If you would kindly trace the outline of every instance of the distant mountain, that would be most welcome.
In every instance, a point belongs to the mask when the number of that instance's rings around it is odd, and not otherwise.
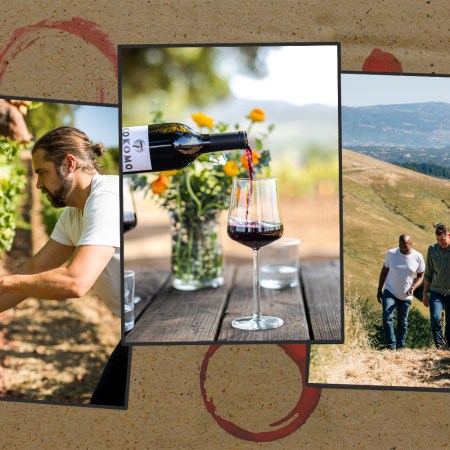
[[[374,302],[380,272],[387,249],[398,246],[398,237],[405,232],[411,236],[414,247],[426,257],[427,246],[435,242],[433,223],[450,223],[450,181],[431,177],[347,150],[343,150],[342,161],[343,193],[344,275],[346,280],[350,282],[349,288],[353,293],[356,289],[363,298],[368,297]],[[421,308],[419,302],[414,303]]]
[[[450,146],[450,104],[437,102],[374,106],[362,107],[342,107],[342,138],[344,147],[364,147],[368,146],[387,147],[403,147],[415,149],[424,148],[442,148]]]
[[[279,154],[287,154],[307,152],[312,146],[328,148],[330,153],[337,154],[338,148],[338,132],[339,128],[338,115],[338,108],[324,105],[315,104],[303,106],[299,106],[279,101],[259,101],[231,98],[223,102],[208,107],[208,114],[213,116],[217,122],[221,121],[233,125],[238,121],[246,126],[248,122],[245,118],[253,108],[262,108],[266,114],[265,124],[275,124],[275,128],[270,138],[270,147]],[[263,128],[255,124],[255,131]]]

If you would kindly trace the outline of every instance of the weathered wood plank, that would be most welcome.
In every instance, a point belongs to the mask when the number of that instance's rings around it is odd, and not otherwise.
[[[233,288],[231,292],[228,304],[218,339],[218,341],[239,342],[263,342],[286,341],[304,341],[310,339],[304,304],[301,291],[298,287],[276,290],[261,288],[261,311],[263,315],[273,315],[283,319],[284,325],[274,330],[254,331],[239,330],[232,328],[231,321],[238,317],[252,315],[252,265],[238,267]]]
[[[135,269],[136,276],[135,291],[135,295],[141,297],[141,301],[135,305],[135,322],[137,320],[144,310],[158,293],[162,287],[168,280],[170,274],[168,271],[151,269]]]
[[[233,283],[235,266],[225,268],[224,274],[225,282],[221,288],[187,292],[179,291],[171,287],[170,283],[166,283],[156,297],[144,311],[134,327],[127,336],[127,343],[173,343],[214,342],[217,338],[229,291]]]
[[[340,264],[338,259],[330,262],[303,263],[300,273],[302,285],[306,300],[306,305],[311,326],[311,338],[316,341],[338,341],[343,340],[343,326],[341,314],[341,310],[342,304],[340,294]]]

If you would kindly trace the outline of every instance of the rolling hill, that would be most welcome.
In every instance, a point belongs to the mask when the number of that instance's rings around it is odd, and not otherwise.
[[[342,164],[343,184],[344,280],[350,284],[350,289],[357,289],[363,298],[368,297],[374,302],[379,275],[387,249],[398,246],[398,236],[406,232],[411,236],[414,248],[422,253],[425,259],[428,246],[436,241],[432,224],[437,222],[450,223],[450,181],[431,177],[347,150],[343,150]],[[415,306],[424,311],[421,303],[417,301]]]

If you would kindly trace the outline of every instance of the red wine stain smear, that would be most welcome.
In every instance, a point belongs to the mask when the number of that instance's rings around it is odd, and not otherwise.
[[[216,407],[212,397],[208,397],[205,386],[209,361],[216,351],[220,349],[221,345],[214,345],[209,347],[205,355],[200,372],[200,388],[204,403],[207,410],[222,429],[235,437],[245,440],[257,442],[268,442],[281,439],[289,435],[298,429],[304,424],[315,409],[319,401],[321,393],[321,389],[307,386],[305,385],[306,375],[306,344],[278,344],[298,367],[302,378],[302,392],[296,405],[288,415],[273,423],[269,426],[274,427],[287,423],[284,427],[268,432],[252,432],[243,428],[220,416],[216,412]]]
[[[403,72],[402,66],[398,59],[392,54],[388,52],[385,52],[378,48],[374,48],[363,64],[362,70],[366,72]]]
[[[40,39],[47,37],[45,30],[61,30],[79,37],[89,44],[97,48],[111,63],[116,79],[118,79],[118,70],[117,53],[116,48],[110,40],[107,34],[100,30],[97,24],[91,21],[79,17],[75,17],[69,20],[53,20],[49,18],[32,25],[16,29],[6,46],[0,53],[0,84],[9,64],[20,54],[27,49]],[[104,87],[100,85],[97,89],[97,96],[99,101],[103,102],[105,97]]]

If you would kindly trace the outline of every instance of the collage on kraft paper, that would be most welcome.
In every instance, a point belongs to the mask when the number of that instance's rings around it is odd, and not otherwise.
[[[10,448],[23,448],[25,443],[42,442],[46,448],[81,446],[96,448],[105,444],[130,448],[260,448],[268,444],[273,448],[294,448],[300,445],[312,448],[361,447],[378,447],[446,446],[446,392],[400,391],[396,389],[343,389],[306,386],[307,346],[295,344],[269,345],[224,347],[188,346],[147,346],[133,348],[127,411],[120,411],[3,401],[0,410],[2,441]],[[226,8],[227,1],[218,11],[210,2],[204,2],[200,11],[192,2],[183,2],[193,8],[171,7],[170,11],[160,2],[155,2],[152,14],[128,15],[130,28],[118,27],[121,20],[100,3],[96,11],[73,5],[70,11],[57,8],[46,13],[38,2],[27,7],[5,12],[8,19],[0,34],[0,93],[5,96],[113,103],[117,102],[117,81],[116,45],[125,43],[228,42],[231,35],[235,42],[284,42],[289,40],[315,42],[341,42],[342,70],[347,71],[399,72],[428,74],[434,72],[444,74],[450,71],[445,55],[446,9],[437,2],[415,2],[405,11],[400,5],[387,9],[379,3],[354,7],[334,4],[336,14],[327,13],[313,1],[307,9],[291,2],[279,5],[267,3],[260,9],[250,2],[240,18]],[[169,20],[181,14],[194,20],[200,15],[209,19],[204,29],[194,29]],[[153,14],[160,18],[150,27],[144,25]],[[395,423],[385,423],[388,414],[397,416]],[[249,20],[257,32],[247,33]],[[87,426],[96,432],[83,433]],[[221,399],[221,404],[214,403],[213,399]]]

